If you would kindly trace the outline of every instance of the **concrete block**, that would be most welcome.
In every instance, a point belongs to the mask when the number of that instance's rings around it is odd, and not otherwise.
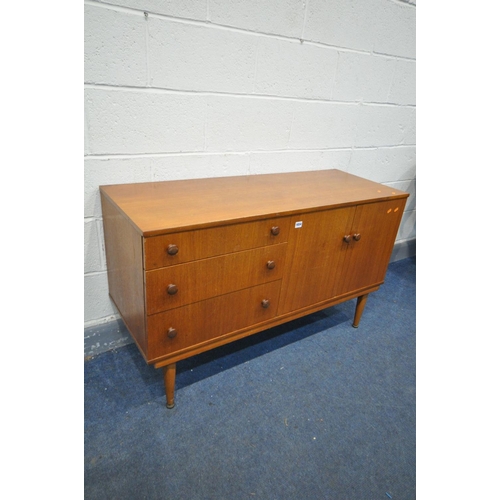
[[[84,217],[101,217],[102,213],[99,190],[100,185],[120,184],[125,183],[146,182],[151,181],[151,167],[149,158],[107,159],[93,159],[87,158],[84,162]]]
[[[89,144],[88,133],[87,120],[85,110],[84,111],[84,155],[87,155],[91,153]]]
[[[106,4],[110,4],[135,9],[146,12],[182,18],[198,20],[205,20],[207,12],[207,0],[124,0],[104,0]]]
[[[416,175],[416,146],[400,146],[398,147],[388,147],[360,149],[354,149],[352,152],[348,170],[351,173],[378,182],[386,184],[398,181],[411,181],[415,179]]]
[[[373,51],[378,53],[406,57],[416,59],[416,8],[410,5],[388,0],[378,1],[380,8],[377,13],[378,17],[375,23],[377,30]]]
[[[255,77],[255,93],[271,95],[326,99],[330,98],[337,62],[337,51],[333,49],[306,44],[302,44],[298,41],[281,40],[269,38],[262,38],[258,43],[257,67]]]
[[[210,96],[208,100],[208,110],[206,136],[206,150],[219,152],[286,149],[293,115],[293,102],[285,100],[276,100],[265,98],[237,97],[229,96]]]
[[[379,170],[376,164],[377,156],[377,148],[368,148],[364,149],[352,149],[351,155],[347,171],[352,174],[360,176],[373,181],[378,182],[379,176],[378,177]]]
[[[151,91],[92,89],[86,89],[85,99],[90,148],[93,154],[116,154],[157,153],[204,150],[204,136],[206,97],[199,95],[185,95]]]
[[[383,179],[381,182],[387,183],[396,180],[413,181],[416,176],[416,146],[401,146],[403,147],[385,148],[379,148],[377,152],[377,162]]]
[[[236,27],[252,31],[300,38],[303,24],[305,9],[305,0],[275,0],[271,2],[267,0],[208,0],[209,10],[209,20],[218,24]]]
[[[405,211],[402,218],[396,240],[404,240],[416,238],[416,210],[409,211]]]
[[[84,272],[87,273],[101,271],[105,269],[101,258],[103,254],[102,251],[102,241],[100,238],[98,223],[97,219],[91,219],[89,220],[84,220]]]
[[[84,77],[86,83],[101,83],[117,85],[143,86],[147,85],[146,29],[144,16],[136,15],[112,10],[93,5],[85,5],[84,12]]]
[[[396,237],[396,241],[391,255],[390,262],[393,262],[415,256],[416,254],[416,238],[411,239],[407,240],[398,240]]]
[[[408,105],[416,105],[416,62],[407,60],[396,60],[394,77],[389,95],[388,102],[397,104]]]
[[[355,104],[320,102],[296,102],[293,122],[288,149],[315,149],[353,147],[355,136],[355,130],[359,106]]]
[[[377,32],[373,20],[378,18],[378,12],[380,1],[366,0],[308,0],[306,18],[303,39],[346,48],[368,51],[372,50]]]
[[[405,119],[404,124],[404,143],[407,144],[412,145],[416,144],[416,107],[403,107],[402,110],[403,110]]]
[[[355,147],[392,146],[402,144],[414,144],[414,131],[415,121],[414,108],[395,106],[373,105],[361,105],[359,110],[356,134]]]
[[[154,87],[185,90],[218,91],[240,93],[251,93],[253,89],[255,71],[256,37],[252,35],[210,27],[198,26],[152,18],[149,21],[149,57],[151,84]]]
[[[96,320],[108,318],[119,314],[117,309],[109,297],[107,275],[105,271],[100,273],[90,274],[84,276],[84,323],[94,322],[94,325]]]
[[[347,149],[345,150],[317,151],[292,151],[270,152],[260,152],[250,153],[250,174],[260,174],[320,170],[333,169],[335,168],[346,171],[348,167],[351,151]]]
[[[249,175],[249,156],[245,153],[232,153],[228,154],[204,154],[182,155],[173,155],[151,158],[153,180],[158,181],[188,179],[246,175]]]
[[[340,51],[339,54],[335,82],[331,96],[332,100],[374,102],[387,102],[388,97],[393,80],[396,63],[396,60],[390,58],[353,52]]]

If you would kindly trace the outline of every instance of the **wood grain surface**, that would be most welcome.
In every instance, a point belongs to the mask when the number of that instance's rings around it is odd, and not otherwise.
[[[407,193],[353,175],[336,169],[327,170],[274,174],[227,177],[100,186],[101,193],[109,198],[132,222],[144,237],[175,232],[188,227],[192,229],[213,226],[223,223],[242,222],[272,216],[281,216],[305,211],[353,205],[360,201],[373,201],[389,199],[395,197],[407,197]]]

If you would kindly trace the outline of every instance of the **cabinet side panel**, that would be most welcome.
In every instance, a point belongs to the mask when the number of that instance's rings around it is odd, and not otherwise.
[[[127,328],[145,356],[147,356],[146,345],[147,347],[144,316],[145,310],[143,268],[143,238],[124,216],[120,212],[105,196],[101,194],[108,280],[109,286],[109,293],[117,307]]]

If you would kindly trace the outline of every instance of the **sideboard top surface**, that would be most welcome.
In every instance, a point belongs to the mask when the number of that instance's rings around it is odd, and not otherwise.
[[[264,217],[289,215],[306,211],[353,205],[358,203],[408,197],[408,193],[335,169],[327,170],[183,180],[139,183],[100,186],[101,193],[118,207],[145,237],[182,230],[212,226],[233,221],[254,220]]]

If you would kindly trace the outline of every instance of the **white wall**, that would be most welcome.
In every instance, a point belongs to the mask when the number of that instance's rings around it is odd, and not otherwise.
[[[85,1],[85,327],[93,327],[120,317],[108,296],[101,209],[97,186],[107,184],[337,168],[411,192],[397,239],[398,244],[415,239],[416,115],[416,12],[415,1],[373,0],[109,0],[105,2]]]

